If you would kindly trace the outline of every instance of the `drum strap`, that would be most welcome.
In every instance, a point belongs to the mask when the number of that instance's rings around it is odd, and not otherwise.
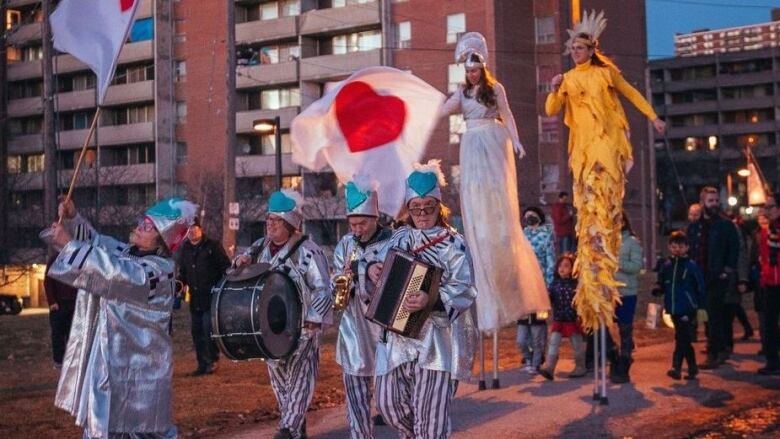
[[[290,249],[283,257],[278,260],[279,265],[283,265],[290,256],[295,253],[302,244],[309,238],[308,235],[303,235]]]

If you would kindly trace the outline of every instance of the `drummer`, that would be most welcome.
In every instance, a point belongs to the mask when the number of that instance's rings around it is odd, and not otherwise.
[[[303,306],[304,324],[298,346],[288,358],[267,361],[269,375],[280,413],[279,429],[274,439],[306,437],[305,414],[312,399],[318,370],[320,339],[323,324],[330,324],[332,300],[329,285],[327,260],[321,248],[301,232],[303,217],[300,209],[304,199],[295,191],[284,189],[271,194],[266,219],[266,236],[256,241],[241,255],[235,259],[233,265],[237,268],[253,263],[266,263],[290,276],[299,290]]]
[[[351,231],[342,238],[334,250],[334,271],[336,276],[343,275],[350,276],[352,280],[349,294],[350,298],[341,318],[336,349],[336,362],[343,367],[343,379],[347,400],[347,415],[352,439],[362,439],[373,438],[373,423],[370,416],[376,347],[379,340],[380,328],[365,318],[375,285],[368,277],[366,271],[367,266],[366,255],[380,251],[392,234],[389,228],[382,227],[379,223],[378,183],[360,175],[345,185],[347,220]]]

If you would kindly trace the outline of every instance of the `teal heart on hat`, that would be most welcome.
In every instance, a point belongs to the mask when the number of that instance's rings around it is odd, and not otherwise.
[[[151,216],[162,217],[170,219],[177,219],[181,214],[181,210],[173,206],[184,199],[177,197],[172,197],[170,198],[164,199],[148,209],[145,215]]]
[[[269,212],[287,212],[291,211],[295,209],[296,205],[295,201],[291,198],[288,197],[278,190],[277,192],[272,193],[269,200],[268,207]]]
[[[437,187],[438,180],[436,175],[434,173],[415,171],[407,178],[407,183],[412,190],[422,197],[426,195]]]
[[[361,192],[353,182],[348,182],[346,185],[346,199],[348,210],[352,211],[362,204],[368,199],[368,194]]]

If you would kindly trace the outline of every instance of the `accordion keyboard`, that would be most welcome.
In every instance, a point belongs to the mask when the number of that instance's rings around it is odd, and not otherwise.
[[[403,293],[402,299],[400,302],[401,306],[391,326],[398,331],[404,331],[410,318],[410,313],[402,306],[409,294],[419,291],[425,278],[426,274],[428,271],[426,267],[420,264],[416,264],[407,286]]]

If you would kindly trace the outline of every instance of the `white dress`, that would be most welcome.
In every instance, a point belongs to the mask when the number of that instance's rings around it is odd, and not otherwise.
[[[503,85],[496,83],[494,87],[498,108],[491,108],[463,95],[463,85],[448,99],[441,112],[445,115],[462,112],[465,118],[467,131],[462,135],[460,149],[460,187],[461,207],[466,239],[473,259],[476,285],[478,293],[476,299],[479,330],[493,330],[514,322],[523,315],[551,309],[543,277],[533,249],[524,234],[521,225],[513,144],[520,144],[514,119],[508,105]]]

